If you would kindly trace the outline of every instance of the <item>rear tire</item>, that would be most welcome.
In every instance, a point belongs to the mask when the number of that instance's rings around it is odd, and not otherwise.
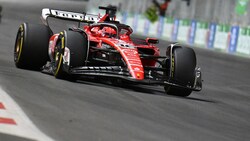
[[[195,79],[196,58],[195,52],[190,48],[177,46],[171,49],[167,53],[170,57],[170,62],[168,62],[170,69],[169,76],[172,83],[178,84],[183,86],[186,87],[186,86],[193,87]],[[187,88],[182,88],[174,86],[165,86],[164,88],[166,93],[170,95],[172,95],[184,97],[188,96],[191,94],[192,90]]]
[[[48,46],[51,33],[51,31],[48,26],[43,25],[39,25],[23,23],[20,26],[17,33],[14,51],[14,61],[17,68],[38,70],[49,60],[48,51]]]
[[[70,31],[65,31],[60,33],[57,44],[55,48],[55,55],[54,62],[55,60],[54,69],[54,75],[56,78],[63,79],[69,79],[73,78],[69,73],[69,69],[71,68],[83,66],[85,65],[85,63],[87,55],[87,37],[84,35],[78,32]],[[68,66],[66,63],[67,62],[63,62],[63,58],[65,54],[65,49],[66,47],[69,51],[70,52],[69,55],[70,61]]]

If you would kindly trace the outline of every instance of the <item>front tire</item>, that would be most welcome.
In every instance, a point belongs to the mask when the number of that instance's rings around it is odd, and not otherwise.
[[[170,48],[167,52],[167,56],[168,54],[170,58],[170,62],[168,62],[170,72],[169,73],[170,82],[181,85],[181,86],[185,87],[189,86],[188,87],[192,88],[194,84],[195,79],[196,57],[194,50],[190,48],[178,46]],[[164,87],[166,93],[170,95],[185,97],[189,96],[191,94],[192,90],[188,88],[184,88],[175,86],[170,86],[168,85]]]

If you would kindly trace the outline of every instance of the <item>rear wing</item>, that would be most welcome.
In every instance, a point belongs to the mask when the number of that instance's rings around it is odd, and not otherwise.
[[[95,15],[83,13],[77,13],[68,11],[56,10],[47,8],[43,8],[45,9],[42,9],[42,20],[46,26],[47,24],[48,26],[48,17],[58,18],[59,19],[72,21],[88,23],[97,23],[100,19],[100,15]]]

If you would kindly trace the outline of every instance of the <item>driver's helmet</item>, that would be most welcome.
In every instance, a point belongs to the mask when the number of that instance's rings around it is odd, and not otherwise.
[[[117,33],[116,34],[116,30],[110,27],[104,27],[102,30],[103,33],[105,37],[115,37]]]

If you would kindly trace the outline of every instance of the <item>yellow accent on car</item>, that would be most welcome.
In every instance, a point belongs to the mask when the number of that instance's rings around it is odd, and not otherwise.
[[[64,46],[65,42],[64,43],[65,38],[63,36],[61,40],[62,42],[62,49],[64,49],[64,48],[65,44]]]
[[[18,41],[18,44],[17,44],[18,46],[17,49],[18,49],[18,51],[16,50],[18,53],[17,61],[16,62],[19,62],[22,51],[22,47],[23,47],[23,37],[20,38],[20,40]],[[20,26],[20,32],[23,32],[23,30],[24,28],[23,28],[23,25]],[[20,33],[21,34],[21,33]],[[21,36],[21,35],[20,35]]]
[[[60,68],[61,66],[62,59],[62,55],[60,55],[60,57],[56,70],[54,75],[57,76]]]
[[[59,55],[59,60],[56,70],[54,74],[54,76],[57,76],[59,71],[61,67],[63,55],[62,54],[57,54],[56,57],[57,59],[58,55]],[[61,47],[63,50],[64,46],[64,37],[62,37],[61,42]],[[62,32],[61,31],[61,33],[62,33]]]
[[[24,30],[23,25],[24,24],[20,25],[20,31],[23,31]]]
[[[172,79],[174,76],[174,71],[175,63],[174,56],[172,56],[171,69],[171,75]]]

